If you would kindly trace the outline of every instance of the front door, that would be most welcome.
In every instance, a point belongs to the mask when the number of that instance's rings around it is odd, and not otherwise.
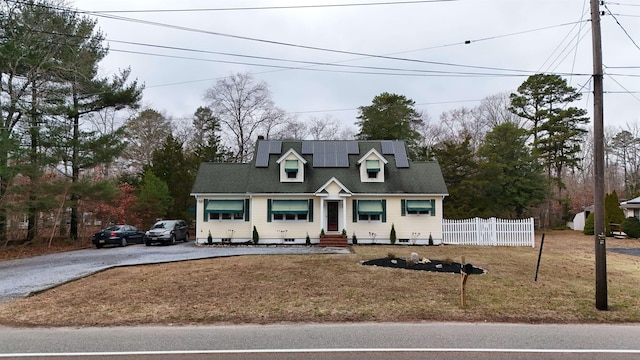
[[[327,230],[330,231],[338,231],[339,229],[339,220],[338,207],[339,203],[336,201],[330,201],[332,202],[327,202]]]

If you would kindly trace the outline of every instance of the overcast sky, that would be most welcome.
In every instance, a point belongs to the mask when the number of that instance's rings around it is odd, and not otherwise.
[[[250,73],[258,80],[268,83],[275,105],[303,120],[330,115],[345,125],[353,126],[360,106],[369,105],[374,97],[383,92],[401,94],[415,101],[417,109],[427,113],[436,122],[442,112],[458,108],[477,106],[483,98],[505,92],[514,92],[528,76],[538,72],[560,73],[570,84],[584,92],[583,99],[574,105],[592,111],[591,81],[592,61],[589,0],[450,0],[412,1],[386,0],[384,5],[371,5],[384,0],[273,0],[269,1],[249,0],[77,0],[72,4],[96,18],[109,43],[110,51],[100,68],[105,75],[127,67],[132,68],[132,76],[145,83],[144,105],[164,112],[178,121],[189,121],[197,107],[206,105],[202,94],[218,80],[233,73]],[[640,120],[640,58],[640,3],[633,0],[606,3],[602,20],[603,55],[605,68],[605,126],[623,126]],[[337,4],[362,4],[357,6],[286,7]]]

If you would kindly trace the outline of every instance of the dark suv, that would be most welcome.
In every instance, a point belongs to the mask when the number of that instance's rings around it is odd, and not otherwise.
[[[178,241],[189,242],[188,226],[184,220],[162,220],[155,223],[144,235],[144,241],[145,245],[149,246],[153,243],[165,243],[174,244]]]

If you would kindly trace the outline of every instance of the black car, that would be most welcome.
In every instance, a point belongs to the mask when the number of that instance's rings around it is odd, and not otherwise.
[[[135,227],[130,225],[123,224],[121,225],[112,225],[94,234],[92,242],[99,249],[108,244],[115,244],[122,247],[126,246],[130,243],[143,243],[144,232],[140,231]]]
[[[188,226],[184,220],[162,220],[155,223],[144,235],[144,242],[148,247],[153,243],[165,243],[174,244],[178,241],[189,242]]]

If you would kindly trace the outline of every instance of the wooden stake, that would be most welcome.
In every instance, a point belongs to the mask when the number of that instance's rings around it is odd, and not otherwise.
[[[465,271],[465,258],[463,255],[461,258],[461,267],[460,271],[461,275],[461,305],[464,309],[466,306],[466,284],[468,275]]]

